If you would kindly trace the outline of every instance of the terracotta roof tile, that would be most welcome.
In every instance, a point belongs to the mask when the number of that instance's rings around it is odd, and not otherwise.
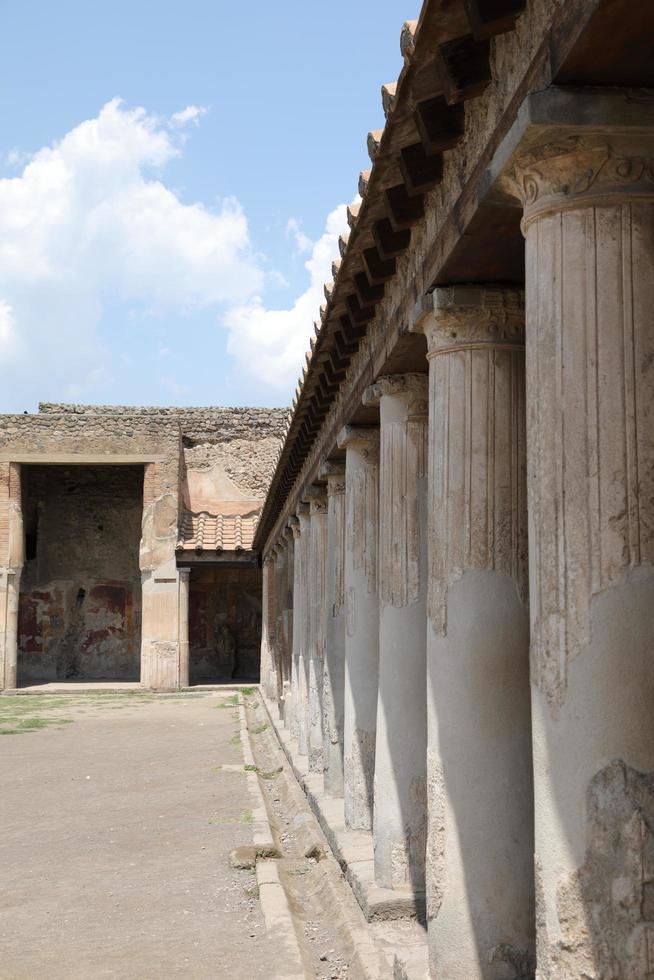
[[[185,510],[181,516],[177,550],[194,550],[199,553],[205,551],[238,551],[251,550],[259,514],[243,515],[214,515],[205,511],[196,513]]]

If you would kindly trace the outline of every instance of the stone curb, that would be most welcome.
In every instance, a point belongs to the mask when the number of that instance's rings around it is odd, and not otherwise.
[[[346,830],[338,799],[324,798],[319,774],[312,773],[301,767],[290,743],[290,735],[275,717],[275,704],[262,697],[272,726],[296,779],[299,784],[356,899],[369,922],[410,919],[425,920],[425,896],[399,892],[376,886],[373,879],[373,853],[371,836],[358,831]]]
[[[260,903],[267,931],[284,949],[285,957],[291,965],[292,972],[275,972],[276,980],[305,980],[309,975],[304,967],[299,944],[293,923],[293,918],[286,893],[279,879],[278,870],[274,860],[258,858],[256,868],[256,872]]]
[[[391,963],[378,947],[365,922],[358,926],[353,925],[343,914],[342,927],[347,933],[353,952],[350,967],[353,980],[384,980],[393,976]],[[269,701],[261,691],[261,702],[265,710],[278,743],[287,760],[292,773],[295,778],[296,789],[305,802],[311,804],[311,799],[307,796],[302,775],[298,771],[282,736],[289,734],[280,729],[274,715],[275,704]],[[342,899],[332,881],[327,878],[326,882],[332,896],[334,909],[341,908]],[[322,850],[325,843],[315,832],[310,836]],[[341,875],[340,864],[334,855],[328,838],[327,844]],[[360,907],[354,895],[356,908]],[[419,980],[411,976],[406,980]],[[351,885],[348,889],[352,895]]]
[[[240,734],[245,765],[253,767],[245,772],[248,787],[253,804],[252,808],[253,820],[253,842],[257,857],[276,858],[280,857],[280,851],[275,841],[259,780],[251,747],[244,705],[239,700],[238,708],[240,727]]]

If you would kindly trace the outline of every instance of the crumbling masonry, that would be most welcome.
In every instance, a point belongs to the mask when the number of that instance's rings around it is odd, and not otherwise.
[[[261,572],[252,540],[287,412],[277,409],[156,409],[45,404],[36,415],[7,415],[0,418],[0,689],[51,681],[139,681],[143,687],[161,690],[240,677],[257,679],[261,630]]]
[[[396,975],[444,979],[647,980],[654,972],[654,5],[616,0],[425,0],[419,20],[405,24],[400,38],[404,65],[397,81],[382,88],[386,124],[367,138],[372,167],[360,176],[361,205],[353,206],[307,357],[255,541],[264,558],[263,686],[282,740],[361,905],[370,918],[425,917],[429,952],[397,958]]]

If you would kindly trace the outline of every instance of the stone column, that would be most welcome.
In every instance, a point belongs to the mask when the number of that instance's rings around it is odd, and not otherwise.
[[[289,524],[283,532],[285,541],[286,557],[286,577],[284,583],[284,601],[283,622],[284,646],[281,713],[285,726],[289,727],[291,708],[291,685],[293,650],[293,603],[294,581],[294,563],[295,553],[293,531]]]
[[[524,206],[523,228],[526,238],[526,325],[532,695],[535,783],[538,977],[651,977],[654,973],[654,136],[651,130],[599,127],[534,147],[516,161],[509,179]]]
[[[286,622],[285,617],[285,606],[287,567],[287,556],[286,539],[282,534],[275,549],[275,587],[274,594],[275,606],[274,681],[275,689],[274,698],[281,714],[283,710],[283,690]]]
[[[346,532],[345,577],[346,616],[344,696],[344,800],[346,825],[354,829],[372,830],[379,658],[378,536],[379,520],[379,427],[358,427],[346,426],[338,436],[338,446],[346,449]]]
[[[190,568],[180,568],[178,572],[180,585],[179,592],[179,688],[189,687],[190,659],[189,620],[190,578]]]
[[[172,690],[177,689],[180,675],[179,612],[180,580],[176,563],[176,554],[178,514],[178,488],[171,483],[159,462],[145,465],[144,484],[144,502],[140,556],[142,587],[141,685],[156,690]]]
[[[316,485],[310,488],[307,494],[310,506],[310,534],[308,588],[308,612],[309,634],[308,638],[309,660],[309,771],[323,772],[323,684],[325,625],[325,602],[327,543],[327,496],[325,487]]]
[[[300,755],[308,755],[309,745],[309,645],[310,629],[309,604],[310,590],[309,577],[310,523],[309,504],[301,503],[298,508],[297,514],[299,522],[300,547],[299,554],[300,558],[298,572],[300,579],[300,618],[301,628],[298,640],[298,677],[296,715],[298,734],[298,751]]]
[[[20,580],[24,559],[24,546],[21,495],[21,481],[20,464],[0,463],[0,689],[17,687],[18,622]]]
[[[270,634],[270,593],[271,559],[269,554],[263,558],[262,577],[262,626],[260,668],[260,684],[265,696],[269,698],[269,678],[271,667]]]
[[[290,518],[289,524],[293,537],[293,560],[292,564],[293,572],[292,638],[292,654],[290,692],[288,709],[285,714],[285,723],[289,730],[293,739],[298,740],[298,705],[300,654],[302,631],[302,605],[301,592],[303,583],[301,576],[301,560],[300,523],[298,517],[294,516]]]
[[[429,823],[426,874],[431,976],[459,980],[503,980],[518,963],[525,967],[518,974],[527,978],[535,965],[533,899],[533,806],[529,670],[529,621],[527,597],[526,416],[524,389],[524,304],[522,291],[459,286],[436,290],[420,303],[413,329],[425,331],[429,364],[428,624],[427,629],[428,774]]]
[[[329,795],[343,797],[343,727],[345,628],[344,566],[345,554],[345,464],[329,461],[324,464],[322,474],[327,478],[328,501],[327,524],[327,556],[325,628],[325,646],[323,684],[323,738],[324,788]]]
[[[426,692],[427,498],[427,431],[428,387],[426,375],[410,374],[384,377],[365,391],[364,404],[380,404],[380,495],[379,580],[380,604],[379,655],[379,689],[375,764],[374,815],[375,878],[378,886],[423,892],[427,823],[426,778],[427,723]]]

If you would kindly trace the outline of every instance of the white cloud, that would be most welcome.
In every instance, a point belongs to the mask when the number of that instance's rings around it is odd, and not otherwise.
[[[191,122],[197,126],[201,117],[205,115],[208,111],[207,107],[191,105],[184,109],[172,114],[170,123],[174,126],[183,126]]]
[[[309,253],[313,247],[313,243],[309,237],[302,231],[300,222],[296,218],[290,217],[286,226],[286,235],[294,238],[297,250],[299,254]]]
[[[255,296],[250,302],[231,308],[224,317],[224,323],[229,332],[228,350],[238,362],[244,372],[257,378],[275,392],[284,394],[292,390],[300,371],[303,357],[308,348],[314,320],[318,319],[319,307],[324,301],[323,285],[331,279],[331,264],[338,255],[338,236],[347,228],[346,205],[340,205],[328,215],[324,233],[312,246],[310,255],[305,264],[311,283],[290,309],[280,310],[267,309],[260,296]]]
[[[219,311],[229,306],[247,304],[265,282],[259,259],[252,250],[245,216],[237,200],[226,199],[214,210],[200,204],[185,204],[160,179],[165,164],[180,153],[184,124],[195,123],[205,110],[191,105],[167,121],[147,114],[144,109],[126,109],[118,99],[105,104],[98,116],[75,127],[58,142],[33,154],[18,177],[0,179],[0,368],[8,378],[9,401],[19,398],[88,396],[112,376],[112,358],[97,336],[106,304],[120,302],[154,313],[186,313],[204,309]]]

